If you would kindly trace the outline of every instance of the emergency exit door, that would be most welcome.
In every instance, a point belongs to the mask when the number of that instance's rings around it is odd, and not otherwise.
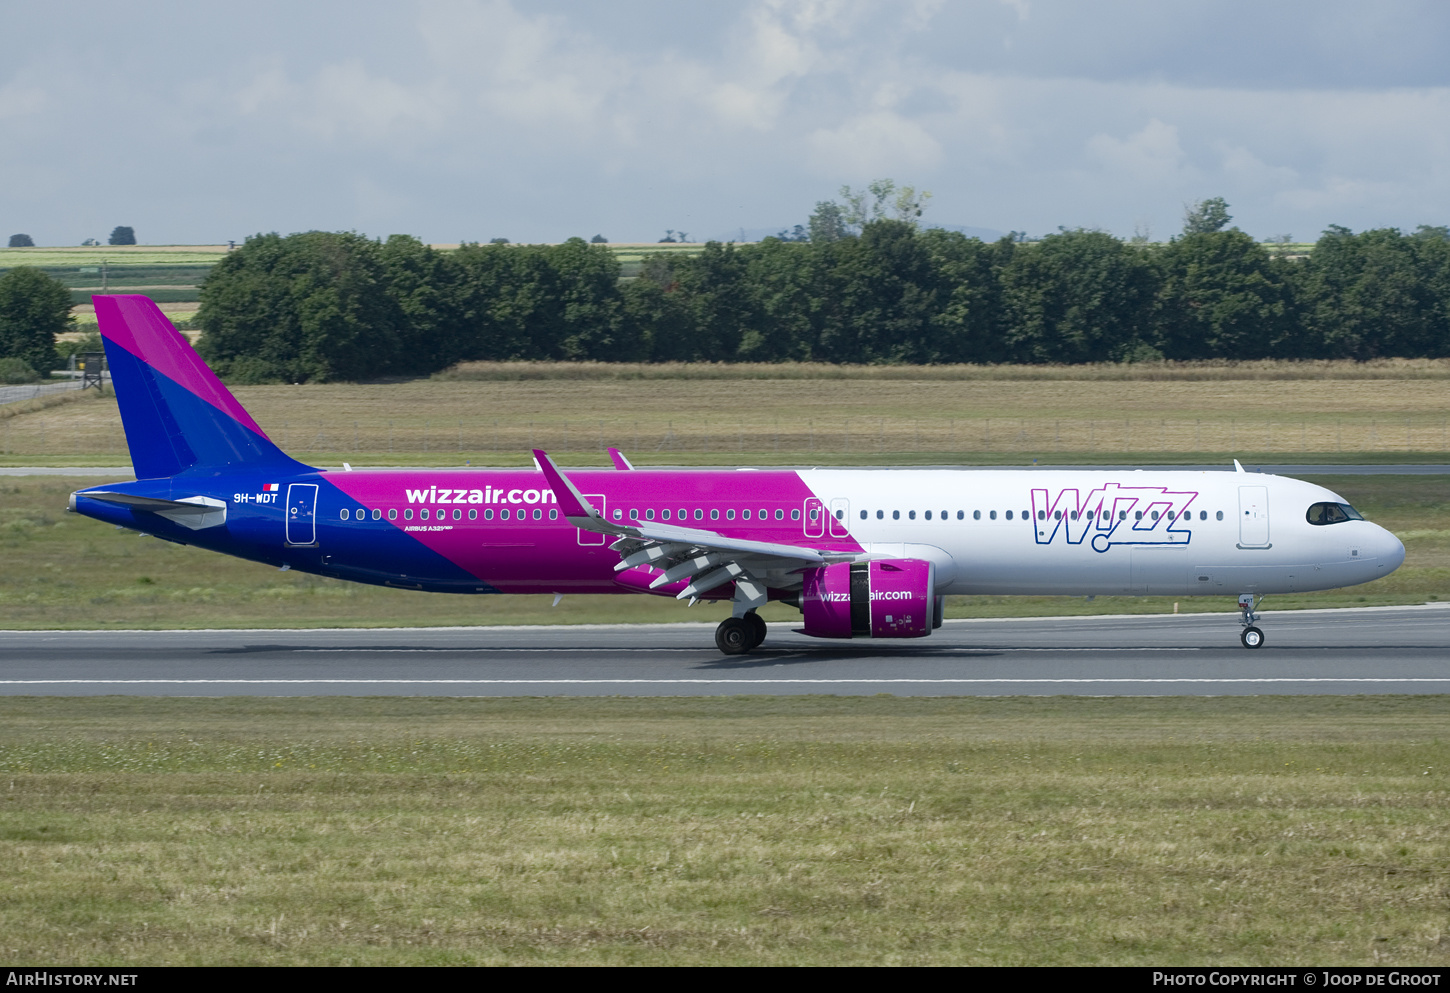
[[[1264,548],[1270,546],[1268,491],[1266,486],[1239,486],[1239,519],[1240,531],[1239,548]]]
[[[286,523],[286,544],[291,545],[316,545],[315,517],[318,488],[317,484],[293,484],[288,485]]]

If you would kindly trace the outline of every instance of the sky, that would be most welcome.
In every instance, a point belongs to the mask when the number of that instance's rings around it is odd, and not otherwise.
[[[504,238],[539,243],[601,234],[613,242],[657,241],[672,229],[696,241],[747,237],[805,222],[816,203],[883,177],[932,192],[925,223],[1038,234],[1080,227],[1164,240],[1179,232],[1186,203],[1223,196],[1238,227],[1261,239],[1313,240],[1331,223],[1357,229],[1450,224],[1450,4],[1412,0],[1146,0],[751,0],[687,3],[680,0],[486,0],[200,3],[0,0],[0,237],[24,231],[40,245],[74,245],[129,224],[143,244],[212,244],[268,231],[353,230],[372,236],[407,233],[436,244]]]

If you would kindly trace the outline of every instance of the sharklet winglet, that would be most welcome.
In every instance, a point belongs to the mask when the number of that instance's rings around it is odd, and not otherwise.
[[[545,476],[560,505],[560,510],[567,519],[582,518],[590,520],[602,520],[601,516],[567,477],[561,471],[545,451],[535,449],[532,453],[536,463]]]

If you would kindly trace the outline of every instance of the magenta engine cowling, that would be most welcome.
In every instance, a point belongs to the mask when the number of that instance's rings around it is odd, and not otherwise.
[[[804,622],[803,633],[814,637],[831,638],[871,637],[876,638],[909,638],[926,636],[940,623],[942,598],[935,596],[933,563],[912,558],[857,563],[841,563],[810,569],[805,572],[801,601]]]

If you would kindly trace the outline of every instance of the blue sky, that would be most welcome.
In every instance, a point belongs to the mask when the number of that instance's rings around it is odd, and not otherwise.
[[[423,2],[75,3],[5,3],[0,26],[0,236],[26,231],[40,244],[75,244],[127,223],[144,243],[215,243],[261,231],[321,229],[414,234],[434,243],[473,240],[553,241],[602,233],[613,241],[655,241],[670,227],[698,240],[804,222],[815,202],[883,176],[933,191],[927,222],[1040,233],[1080,226],[1163,239],[1179,231],[1185,201],[1225,196],[1238,226],[1256,236],[1311,240],[1330,223],[1360,228],[1450,223],[1450,4],[1412,2],[1163,2],[984,0],[729,2],[454,0]]]

